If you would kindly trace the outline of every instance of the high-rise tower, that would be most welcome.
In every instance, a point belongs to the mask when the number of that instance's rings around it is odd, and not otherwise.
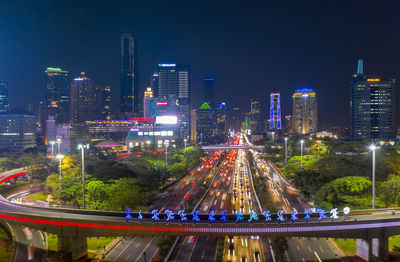
[[[351,119],[351,135],[353,140],[395,141],[395,126],[394,122],[395,116],[395,106],[394,99],[395,79],[383,77],[365,77],[363,70],[363,63],[361,59],[358,62],[357,74],[353,75],[353,78],[351,86],[351,99],[350,103]]]
[[[297,134],[308,134],[313,133],[317,131],[317,125],[318,121],[317,114],[317,103],[316,94],[314,90],[311,88],[302,87],[304,88],[297,88],[293,96],[293,112],[292,116],[293,132]]]
[[[215,79],[213,78],[210,77],[202,79],[204,80],[204,101],[208,103],[211,107],[215,107],[216,101],[216,96]]]
[[[190,65],[164,64],[158,64],[158,79],[159,83],[158,96],[160,98],[172,98],[176,99],[178,106],[178,126],[181,139],[182,138],[188,138],[190,134]]]
[[[84,72],[81,72],[80,77],[74,78],[71,84],[71,123],[76,124],[91,120],[95,120],[95,101],[94,90],[91,79],[86,76]]]
[[[272,130],[280,130],[282,129],[281,122],[281,115],[280,96],[280,92],[275,92],[277,93],[271,92],[270,95],[270,114],[269,129]]]
[[[46,111],[46,115],[54,115],[57,123],[67,123],[70,118],[70,89],[68,71],[60,69],[62,68],[47,67],[45,71],[46,77],[46,87],[44,108]]]
[[[8,87],[6,82],[0,82],[0,114],[1,112],[5,112],[7,111],[9,107],[8,96]]]
[[[129,34],[121,34],[121,48],[120,81],[120,109],[121,117],[127,119],[139,111],[138,96],[138,90],[135,84],[136,80],[135,75],[135,67],[134,38],[132,34],[128,33]]]

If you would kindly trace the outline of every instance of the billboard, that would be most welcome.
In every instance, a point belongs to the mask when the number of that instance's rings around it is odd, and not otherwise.
[[[177,116],[156,116],[156,124],[177,124],[178,120]]]

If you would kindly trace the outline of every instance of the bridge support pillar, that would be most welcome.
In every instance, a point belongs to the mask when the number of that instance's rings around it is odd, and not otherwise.
[[[380,259],[385,261],[389,259],[389,252],[388,237],[384,235],[378,238],[379,245],[378,248],[378,255]]]
[[[388,237],[384,234],[378,238],[369,239],[363,240],[365,239],[356,239],[356,245],[357,255],[367,261],[371,261],[373,256],[377,257],[381,260],[379,261],[384,261],[388,260],[389,256],[388,247]]]
[[[62,236],[58,235],[58,248],[59,256],[61,261],[69,261],[76,260],[87,255],[87,241],[86,237],[78,236],[80,237]]]

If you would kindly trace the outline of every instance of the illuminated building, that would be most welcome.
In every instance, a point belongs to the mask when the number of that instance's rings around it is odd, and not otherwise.
[[[287,132],[292,132],[292,115],[285,115],[285,122],[286,120],[285,128]]]
[[[395,79],[391,78],[377,77],[366,77],[364,73],[362,60],[360,59],[358,63],[358,67],[357,74],[353,75],[353,78],[351,88],[351,99],[350,103],[351,119],[351,135],[353,140],[367,140],[390,141],[395,139],[395,128],[394,119],[395,108],[394,97]]]
[[[95,90],[94,91],[95,99],[94,97],[95,102],[94,119],[111,119],[111,107],[110,109],[111,103],[111,90],[110,86],[104,85],[106,86],[96,86]]]
[[[157,98],[159,97],[158,93],[159,87],[159,76],[157,71],[155,72],[153,72],[150,79],[150,88],[152,89],[154,97]]]
[[[277,93],[271,92],[270,95],[270,110],[269,129],[272,130],[280,130],[282,129],[281,122],[281,113],[280,98],[280,94],[278,91]]]
[[[293,102],[292,123],[293,133],[298,134],[308,134],[313,133],[317,131],[317,102],[316,95],[315,91],[311,88],[302,87],[296,89],[293,95]]]
[[[147,87],[146,91],[144,93],[143,110],[143,114],[144,118],[148,118],[149,117],[148,114],[148,101],[153,98],[154,98],[152,89],[151,87]]]
[[[156,118],[156,116],[171,115],[179,116],[178,115],[178,108],[177,99],[173,98],[149,98],[147,101],[148,107],[148,111],[147,118]]]
[[[36,146],[36,137],[35,133],[36,129],[36,116],[28,111],[22,110],[12,110],[0,113],[0,149],[7,150],[12,153],[20,153],[29,148]]]
[[[81,72],[80,77],[74,78],[71,84],[71,123],[75,124],[79,123],[83,123],[86,121],[95,120],[95,108],[94,103],[95,105],[94,89],[90,78],[86,76],[84,72]]]
[[[212,109],[206,102],[202,104],[202,105],[197,111],[197,118],[196,127],[197,135],[196,135],[199,142],[205,142],[211,137],[214,135],[214,113]]]
[[[263,129],[261,113],[260,100],[258,99],[251,99],[251,109],[249,113],[248,121],[247,126],[252,132],[253,133],[261,133],[264,131]]]
[[[133,124],[131,120],[97,120],[93,121],[86,121],[86,126],[87,126],[90,137],[93,141],[98,140],[107,140],[124,141],[128,134]]]
[[[197,111],[196,109],[192,109],[191,112],[191,131],[190,140],[192,143],[196,143],[197,141],[197,128],[196,124],[197,118]]]
[[[190,65],[164,64],[158,64],[158,98],[173,98],[177,99],[178,109],[178,126],[181,139],[182,138],[188,138],[190,134]]]
[[[44,108],[46,111],[46,116],[44,120],[46,120],[48,115],[54,115],[57,123],[65,123],[69,122],[70,116],[70,89],[68,71],[53,67],[47,67],[45,71],[46,77],[46,87]]]
[[[230,110],[229,111],[229,128],[234,130],[237,132],[241,130],[243,120],[244,120],[243,114],[241,112],[239,107],[234,107]]]
[[[204,78],[204,101],[206,102],[213,107],[216,105],[216,91],[215,84],[215,80],[216,79],[208,77],[210,78]]]
[[[227,126],[226,128],[227,122],[227,112],[226,103],[225,102],[219,103],[217,103],[215,112],[216,118],[216,130],[218,134],[222,134],[226,132],[227,130]]]
[[[121,47],[120,70],[120,110],[121,116],[125,119],[129,119],[133,114],[138,113],[139,109],[138,99],[139,97],[138,89],[136,85],[135,67],[134,38],[132,34],[128,33],[129,34],[121,34]]]
[[[0,114],[1,112],[5,112],[7,111],[9,107],[8,96],[8,87],[6,82],[0,82]]]

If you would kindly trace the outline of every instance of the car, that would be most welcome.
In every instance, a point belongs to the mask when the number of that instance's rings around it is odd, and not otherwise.
[[[247,262],[247,258],[245,257],[241,257],[241,260],[239,261],[243,262]]]
[[[228,243],[234,243],[234,239],[233,236],[228,236]]]
[[[256,251],[253,253],[254,259],[255,262],[259,262],[260,260],[260,256],[259,251]]]
[[[228,255],[235,256],[235,254],[234,245],[232,244],[230,244],[228,251]]]

